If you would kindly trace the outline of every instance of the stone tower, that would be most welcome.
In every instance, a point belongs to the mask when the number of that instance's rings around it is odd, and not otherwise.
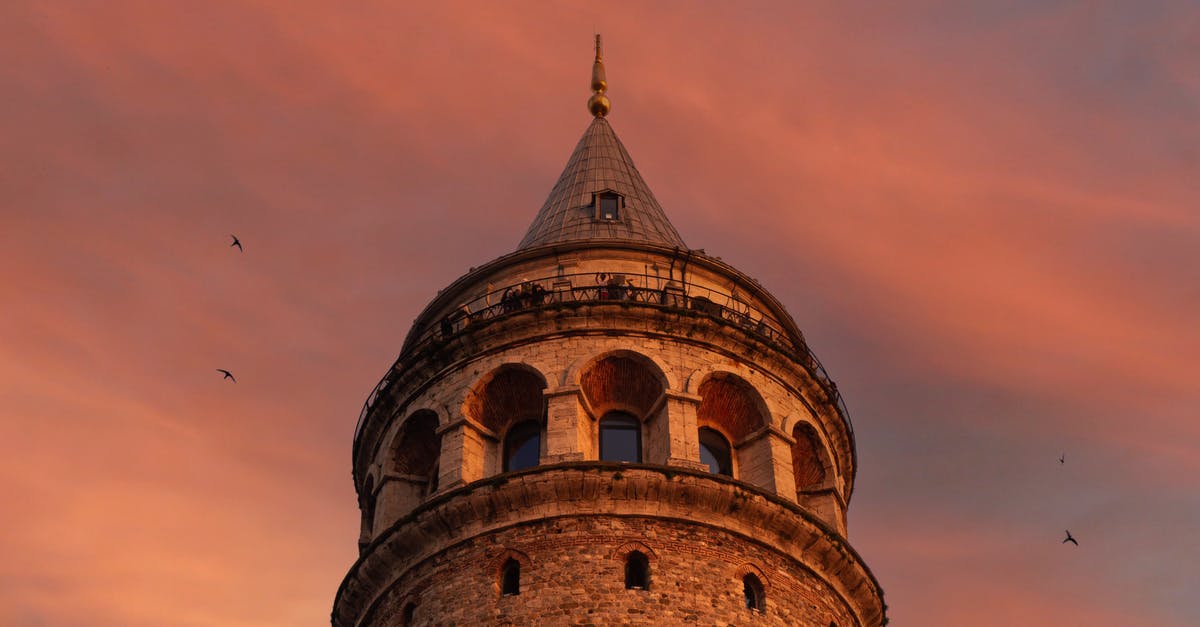
[[[705,252],[686,248],[606,118],[610,110],[598,36],[589,109],[594,117],[516,251],[474,269],[440,292],[416,320],[395,363],[371,394],[360,417],[353,445],[353,473],[362,511],[360,555],[338,590],[331,620],[334,626],[642,624],[876,626],[886,623],[881,587],[846,539],[846,510],[856,470],[853,431],[837,391],[784,307],[754,279]]]

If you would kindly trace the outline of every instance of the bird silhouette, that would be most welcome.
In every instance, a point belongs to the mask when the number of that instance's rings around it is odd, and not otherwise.
[[[1066,530],[1067,537],[1061,542],[1064,543],[1070,542],[1077,546],[1080,546],[1076,539],[1074,539],[1069,530]]]
[[[1065,452],[1058,460],[1060,463],[1061,464],[1065,464]]]
[[[237,247],[240,252],[245,252],[240,241],[236,236],[231,234],[233,241],[230,245],[230,247]]]
[[[223,369],[218,368],[216,370],[224,375],[222,380],[226,379],[230,379],[235,383],[237,382],[235,378],[230,371]]]

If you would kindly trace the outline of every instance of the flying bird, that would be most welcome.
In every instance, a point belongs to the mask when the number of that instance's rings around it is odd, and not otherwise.
[[[1077,546],[1080,546],[1076,539],[1075,540],[1069,531],[1070,530],[1066,530],[1066,534],[1067,534],[1066,538],[1061,542],[1064,543],[1070,542]]]
[[[237,247],[240,252],[245,252],[240,241],[236,236],[231,234],[231,237],[233,241],[230,245],[230,247]]]
[[[1061,464],[1065,464],[1065,454],[1066,453],[1062,454],[1058,460],[1060,463]]]
[[[230,371],[223,369],[218,368],[216,370],[224,375],[222,380],[226,379],[230,379],[235,383],[237,382],[235,378]]]

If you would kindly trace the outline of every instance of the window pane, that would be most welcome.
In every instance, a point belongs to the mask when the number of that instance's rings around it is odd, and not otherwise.
[[[729,444],[719,432],[709,428],[701,428],[699,432],[700,454],[701,461],[707,465],[711,473],[732,476],[731,452]]]
[[[610,220],[614,220],[618,219],[618,198],[611,196],[602,196],[600,200],[601,212],[602,219]]]
[[[635,418],[625,413],[615,412],[601,419],[600,430],[600,460],[637,463],[641,463],[640,422]]]
[[[540,450],[541,428],[537,422],[529,421],[513,426],[506,437],[505,448],[504,471],[515,471],[535,467],[540,463]]]
[[[715,474],[720,474],[720,462],[716,455],[705,445],[701,443],[700,450],[700,456],[701,462],[708,466],[709,472]]]

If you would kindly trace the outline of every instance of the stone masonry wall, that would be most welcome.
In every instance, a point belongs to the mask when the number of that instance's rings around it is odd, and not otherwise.
[[[734,441],[736,477],[794,501],[797,496],[792,478],[790,440],[785,431],[797,422],[815,420],[797,396],[762,369],[707,348],[666,339],[636,338],[595,335],[556,337],[479,356],[431,382],[420,397],[399,409],[378,450],[371,474],[377,475],[376,518],[371,530],[377,534],[420,503],[412,498],[398,504],[387,486],[395,480],[388,474],[397,450],[405,444],[398,436],[407,418],[421,411],[433,411],[443,426],[439,489],[443,491],[499,473],[499,449],[504,433],[492,433],[464,418],[463,407],[468,394],[497,369],[518,365],[536,373],[547,382],[546,396],[551,399],[549,423],[543,442],[542,463],[598,459],[596,417],[584,410],[578,383],[580,375],[594,360],[609,354],[631,354],[644,357],[665,374],[664,393],[670,395],[644,430],[645,462],[699,467],[695,411],[699,398],[695,393],[701,379],[715,372],[739,375],[764,402],[768,425],[742,442]],[[832,499],[817,511],[831,524],[845,532],[844,506]],[[840,486],[841,475],[833,468],[829,469],[829,486]],[[828,457],[829,449],[823,443],[821,453]]]
[[[637,517],[592,516],[583,514],[537,521],[470,538],[419,563],[382,596],[363,624],[371,627],[401,625],[405,607],[414,604],[412,625],[731,625],[848,626],[857,624],[830,587],[798,564],[760,544],[718,529],[684,521]],[[639,550],[650,558],[650,589],[633,590],[624,588],[624,559],[631,550]],[[510,555],[522,563],[519,595],[501,596],[499,584],[500,568]],[[753,572],[765,587],[766,611],[761,614],[745,606],[742,576]]]

